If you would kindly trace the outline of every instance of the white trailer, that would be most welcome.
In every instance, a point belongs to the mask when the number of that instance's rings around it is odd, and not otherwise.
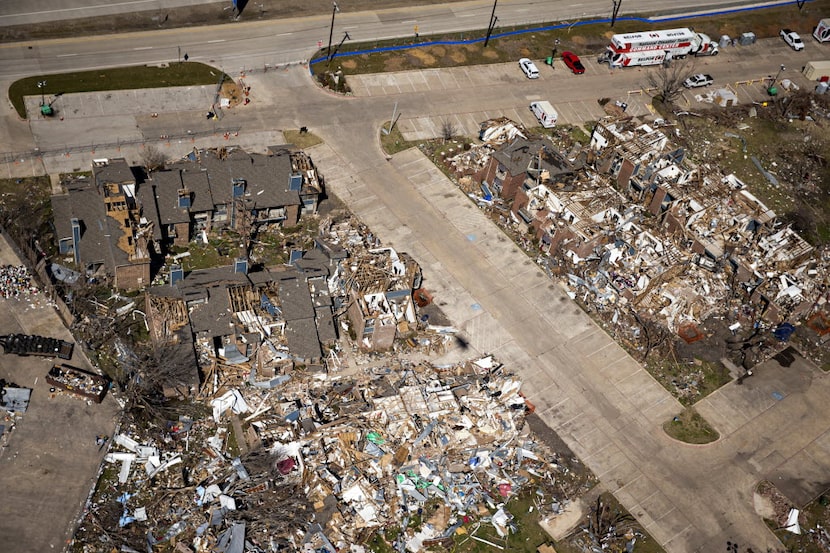
[[[813,37],[820,43],[826,42],[830,42],[830,18],[826,18],[819,21],[813,33]]]
[[[706,35],[687,28],[620,34],[613,35],[605,53],[600,57],[599,62],[609,63],[610,67],[622,67],[636,65],[653,65],[661,63],[668,58],[684,58],[689,55],[717,55],[719,51],[717,44]]]

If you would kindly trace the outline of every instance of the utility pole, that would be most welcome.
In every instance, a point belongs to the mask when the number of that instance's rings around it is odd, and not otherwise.
[[[350,39],[351,38],[347,31],[345,31],[343,39],[342,38],[340,42],[334,50],[334,51],[330,56],[328,62],[329,65],[331,61],[335,55],[339,52],[340,48],[345,41]]]
[[[615,24],[618,13],[621,6],[621,4],[622,0],[612,0],[612,14],[611,25],[612,29]]]
[[[496,8],[497,4],[497,0],[494,0],[494,3],[489,24],[488,25],[488,29],[487,34],[485,40],[484,47],[486,48],[489,42],[489,39],[494,28],[497,20],[498,19],[495,15]]]
[[[44,80],[42,81],[38,81],[37,86],[41,91],[42,100],[41,102],[41,106],[45,105],[45,90],[44,90],[47,83],[47,82],[48,81]]]
[[[327,55],[330,62],[331,56],[331,52],[332,52],[331,48],[333,35],[333,30],[335,15],[339,10],[339,8],[336,2],[332,2],[333,6],[331,24],[327,50]]]

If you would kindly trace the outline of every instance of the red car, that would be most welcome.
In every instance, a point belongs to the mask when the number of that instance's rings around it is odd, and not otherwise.
[[[575,74],[583,74],[585,71],[585,69],[577,55],[569,51],[562,52],[562,59],[567,67]]]

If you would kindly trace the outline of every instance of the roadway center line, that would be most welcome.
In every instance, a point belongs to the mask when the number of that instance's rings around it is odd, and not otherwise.
[[[293,34],[293,32],[287,32],[285,33],[280,33],[274,36],[289,36]]]
[[[67,57],[77,56],[79,54],[75,53],[70,53],[66,54],[63,54],[57,55],[58,58]]]
[[[209,40],[208,43],[220,43],[225,42],[225,39],[216,39],[212,40]]]
[[[151,46],[146,46],[144,47],[136,47],[132,49],[135,51],[148,50],[154,48]]]

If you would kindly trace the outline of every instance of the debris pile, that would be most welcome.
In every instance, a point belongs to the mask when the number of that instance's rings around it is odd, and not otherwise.
[[[7,438],[14,429],[17,422],[23,415],[28,407],[31,395],[32,389],[21,387],[16,384],[0,378],[0,447],[5,446]]]
[[[475,361],[440,367],[399,361],[398,368],[372,368],[335,378],[296,372],[273,388],[248,387],[225,389],[211,398],[213,417],[195,421],[185,417],[145,431],[134,425],[115,436],[105,460],[113,465],[90,505],[76,539],[92,546],[88,536],[97,535],[111,547],[133,548],[165,542],[190,551],[276,551],[285,546],[297,551],[342,550],[363,546],[371,539],[389,540],[389,547],[416,552],[451,539],[455,535],[488,530],[487,536],[507,537],[517,526],[506,506],[512,499],[530,493],[540,512],[555,513],[573,496],[583,491],[589,478],[570,474],[569,464],[533,435],[524,418],[534,409],[521,392],[521,381],[490,356]]]
[[[108,391],[110,382],[107,378],[67,364],[55,364],[46,375],[46,381],[54,387],[78,397],[100,403]]]
[[[13,298],[27,297],[38,293],[38,289],[32,282],[28,269],[24,266],[5,265],[0,268],[0,296],[6,299]]]

